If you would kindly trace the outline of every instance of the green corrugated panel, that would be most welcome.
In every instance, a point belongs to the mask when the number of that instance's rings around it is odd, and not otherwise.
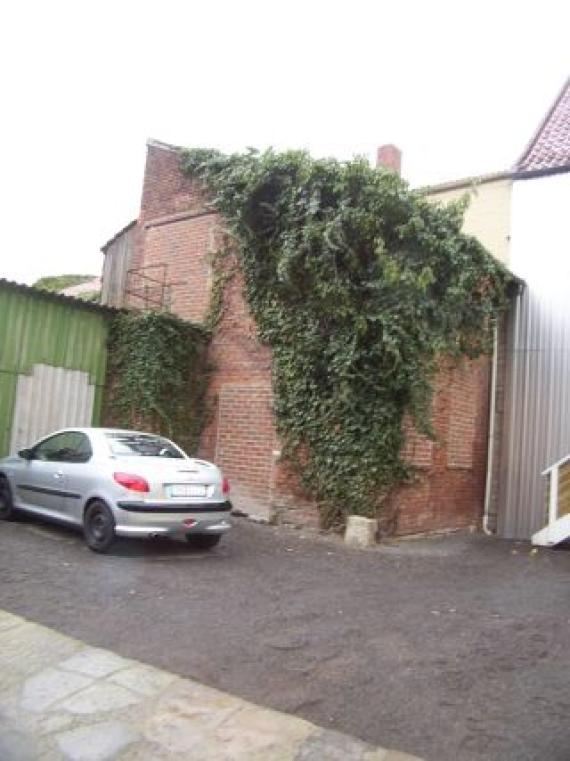
[[[0,456],[7,454],[9,449],[13,408],[14,408],[15,397],[17,378],[17,374],[0,372]]]
[[[9,291],[0,290],[0,369],[15,371],[18,365],[18,359],[19,349],[22,338],[23,327],[25,320],[25,313],[23,309],[16,308],[17,304],[17,294]]]
[[[19,373],[29,373],[34,364],[41,363],[89,372],[92,383],[100,384],[104,383],[105,355],[105,343],[107,335],[107,314],[62,301],[44,299],[35,292],[28,293],[11,290],[10,286],[0,283],[0,370]]]
[[[98,422],[106,367],[106,346],[109,312],[88,308],[70,301],[54,298],[0,280],[0,456],[7,451],[9,441],[15,390],[18,375],[32,373],[33,366],[40,363],[89,373],[90,380],[96,387],[96,401],[93,418]]]

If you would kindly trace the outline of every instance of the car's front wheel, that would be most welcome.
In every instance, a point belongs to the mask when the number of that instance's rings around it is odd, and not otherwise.
[[[221,534],[189,534],[185,537],[187,541],[193,548],[206,550],[211,549],[219,543],[221,539]]]
[[[0,520],[11,520],[14,516],[14,508],[11,491],[8,481],[4,476],[0,476]]]
[[[85,540],[89,548],[94,551],[102,553],[107,551],[116,539],[114,518],[112,513],[108,506],[99,499],[90,503],[85,511],[83,524],[83,528]]]

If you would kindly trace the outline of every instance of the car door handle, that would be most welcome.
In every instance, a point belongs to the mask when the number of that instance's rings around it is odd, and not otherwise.
[[[54,473],[54,477],[55,479],[59,479],[63,478],[64,475],[62,471],[58,471]]]

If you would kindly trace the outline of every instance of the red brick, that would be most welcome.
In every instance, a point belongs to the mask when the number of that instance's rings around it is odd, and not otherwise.
[[[227,285],[221,319],[214,334],[209,355],[213,371],[207,400],[212,413],[202,436],[200,456],[217,461],[232,482],[232,497],[237,507],[249,512],[272,513],[280,520],[306,525],[318,525],[318,513],[314,502],[304,494],[295,475],[280,460],[272,410],[271,351],[258,341],[256,327],[243,298],[241,277],[238,273]],[[405,424],[406,440],[403,455],[416,469],[416,481],[393,490],[386,502],[383,521],[384,531],[402,534],[466,527],[479,523],[483,506],[486,456],[489,363],[487,358],[454,366],[442,362],[432,409],[432,421],[437,437],[436,443],[418,434],[408,420]],[[133,267],[147,273],[160,272],[163,264],[170,287],[170,309],[184,318],[200,322],[208,312],[212,279],[210,262],[213,253],[221,244],[224,229],[219,217],[208,209],[202,189],[179,172],[180,153],[156,144],[149,144],[140,213],[135,232]],[[130,287],[136,287],[136,276],[131,276]],[[236,266],[230,257],[224,266]]]

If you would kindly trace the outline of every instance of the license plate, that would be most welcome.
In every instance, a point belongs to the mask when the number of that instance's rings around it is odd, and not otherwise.
[[[171,485],[167,487],[167,494],[171,497],[202,497],[206,496],[206,486],[199,484],[185,484],[183,485]]]

